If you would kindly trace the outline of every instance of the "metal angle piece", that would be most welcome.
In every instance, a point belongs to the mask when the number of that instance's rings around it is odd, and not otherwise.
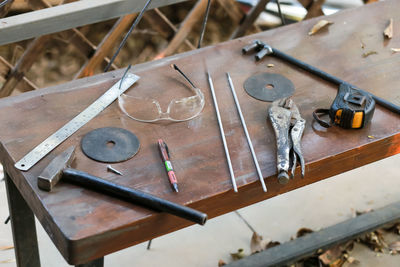
[[[112,163],[121,162],[130,159],[138,152],[140,145],[138,138],[131,132],[125,129],[113,127],[106,127],[104,128],[99,128],[89,132],[81,139],[81,149],[85,155],[94,160],[107,163]]]
[[[288,97],[292,95],[295,89],[293,83],[288,79],[282,75],[273,73],[261,73],[250,77],[245,81],[244,86],[245,91],[251,96],[259,100],[264,101],[271,102],[281,98]]]
[[[107,170],[110,171],[114,173],[122,176],[123,175],[122,172],[121,172],[114,168],[110,165],[107,165]]]
[[[28,170],[40,160],[65,140],[107,107],[124,92],[134,84],[140,77],[129,72],[125,77],[116,83],[108,90],[83,111],[62,127],[37,146],[14,165],[18,169],[24,171]]]

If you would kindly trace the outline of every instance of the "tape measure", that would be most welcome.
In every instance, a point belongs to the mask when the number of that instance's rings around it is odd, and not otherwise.
[[[328,128],[333,124],[346,129],[360,129],[370,122],[373,116],[375,108],[375,102],[371,95],[365,92],[352,87],[348,84],[341,84],[335,99],[330,108],[331,109],[316,109],[313,113],[314,119],[322,126]],[[319,116],[324,114],[328,114],[330,118],[330,122],[324,121]]]
[[[28,170],[40,160],[60,144],[84,125],[97,115],[114,101],[118,98],[118,96],[124,92],[134,84],[140,77],[131,73],[127,73],[123,78],[116,83],[108,90],[83,111],[62,127],[37,146],[14,165],[18,169],[24,171]]]

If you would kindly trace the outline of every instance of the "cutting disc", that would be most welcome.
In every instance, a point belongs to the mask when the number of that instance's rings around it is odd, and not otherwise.
[[[112,163],[124,161],[129,159],[135,155],[138,152],[140,145],[138,138],[131,132],[125,129],[112,127],[105,127],[96,129],[88,133],[82,138],[81,145],[82,150],[86,156],[94,160],[108,163]]]
[[[244,82],[244,87],[247,93],[251,96],[259,100],[271,102],[281,98],[288,97],[292,95],[295,89],[293,83],[288,79],[282,75],[273,73],[262,73],[250,77]]]

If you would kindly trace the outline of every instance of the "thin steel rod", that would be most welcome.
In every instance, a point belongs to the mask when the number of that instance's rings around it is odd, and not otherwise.
[[[0,8],[4,6],[9,2],[12,0],[5,0],[1,2],[0,3]]]
[[[235,213],[246,225],[253,233],[257,233],[252,225],[239,213],[240,212],[236,210],[234,211]]]
[[[286,23],[283,15],[281,9],[280,1],[278,0],[276,0],[277,5],[278,9],[279,17],[280,15],[282,25],[286,25]]]
[[[110,61],[104,70],[104,72],[107,72],[109,68],[110,68],[114,61],[117,56],[122,48],[125,44],[129,36],[133,30],[140,21],[144,13],[147,9],[148,6],[152,0],[147,0],[147,1],[143,8],[138,15],[135,20],[131,27],[121,42],[117,50],[114,54]]]
[[[203,22],[202,25],[202,29],[200,34],[200,38],[199,39],[197,48],[201,48],[201,46],[205,31],[210,9],[211,0],[208,0],[206,9]]]
[[[147,250],[150,250],[151,248],[152,240],[151,238],[148,242],[147,246]]]
[[[247,140],[253,159],[257,172],[260,181],[264,192],[267,192],[267,190],[262,173],[261,172],[255,152],[253,146],[250,136],[248,132],[246,123],[242,113],[238,99],[235,90],[231,77],[228,72],[226,73],[230,88],[232,92],[233,96],[237,109]]]
[[[216,111],[220,132],[223,143],[224,148],[227,161],[231,178],[231,179],[233,186],[234,192],[238,192],[237,186],[236,184],[235,177],[232,166],[229,151],[227,145],[224,131],[223,126],[221,120],[219,109],[217,101],[213,84],[211,77],[209,73],[207,73],[209,85],[211,90],[213,100],[215,109]]]

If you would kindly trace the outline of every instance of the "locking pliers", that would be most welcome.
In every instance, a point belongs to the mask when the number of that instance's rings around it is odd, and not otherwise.
[[[277,147],[277,158],[278,180],[280,184],[286,184],[289,180],[289,174],[288,176],[290,165],[291,167],[291,178],[293,178],[297,162],[297,157],[299,158],[301,169],[301,174],[304,178],[305,164],[301,149],[301,140],[304,130],[306,121],[302,118],[298,109],[293,100],[287,98],[283,98],[273,102],[269,110],[269,117],[275,132]]]

